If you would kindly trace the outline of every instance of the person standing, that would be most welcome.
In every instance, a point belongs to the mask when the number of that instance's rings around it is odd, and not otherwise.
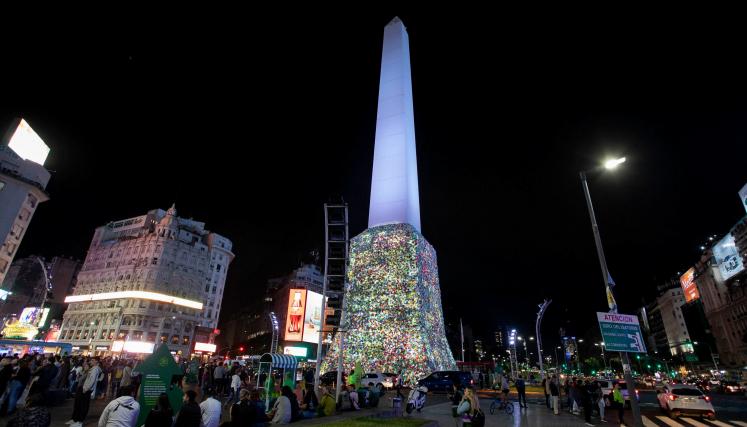
[[[623,425],[624,423],[624,413],[625,401],[619,386],[619,383],[615,381],[613,384],[613,389],[612,393],[613,397],[613,405],[617,408],[618,412],[618,419],[620,424]]]
[[[550,396],[550,381],[549,377],[545,376],[542,381],[542,386],[546,401],[546,405],[548,409],[551,409]]]
[[[218,427],[221,419],[222,407],[221,403],[215,398],[213,393],[209,393],[208,398],[199,405],[201,411],[202,423],[204,427]]]
[[[592,404],[591,395],[589,391],[588,383],[584,383],[579,379],[576,384],[577,394],[580,403],[583,407],[585,422],[587,426],[592,426],[591,421]]]
[[[599,414],[601,422],[606,423],[607,421],[605,418],[605,411],[606,407],[605,398],[601,387],[598,383],[594,383],[593,389],[594,393],[593,394],[596,400],[596,403],[599,409]]]
[[[525,382],[522,376],[520,374],[515,382],[515,386],[517,390],[519,404],[521,408],[527,408],[526,399],[526,387]]]
[[[215,388],[216,394],[220,396],[224,390],[224,385],[225,369],[222,362],[218,362],[218,364],[215,368],[213,372],[213,377]]]
[[[176,418],[174,425],[174,427],[201,427],[202,420],[201,413],[201,409],[196,400],[197,395],[195,391],[191,390],[187,390],[184,396],[184,402]]]
[[[17,371],[11,380],[9,388],[8,407],[8,415],[12,414],[16,409],[16,404],[23,391],[31,378],[31,371],[28,366],[28,362],[24,360],[21,360]]]
[[[130,386],[120,387],[120,396],[113,400],[106,406],[101,415],[98,422],[98,427],[135,427],[140,411],[140,404],[133,398],[135,390]]]
[[[550,391],[553,411],[555,415],[559,415],[559,388],[557,378],[554,374],[550,382]]]
[[[90,359],[91,366],[86,373],[81,385],[78,389],[76,393],[74,404],[71,427],[81,427],[88,414],[92,394],[98,378],[102,371],[98,365],[98,359]]]

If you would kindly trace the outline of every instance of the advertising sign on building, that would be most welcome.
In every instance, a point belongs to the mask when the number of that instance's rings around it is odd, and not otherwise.
[[[625,352],[646,353],[646,348],[643,341],[639,323],[637,316],[602,312],[596,312],[606,351],[618,351]]]
[[[290,289],[288,309],[285,330],[285,341],[303,341],[303,336],[304,320],[306,304],[306,294],[308,292],[304,289]]]
[[[729,233],[712,248],[714,259],[718,267],[721,277],[721,279],[725,281],[744,270],[744,266],[743,261],[737,249],[733,235]]]
[[[321,294],[311,291],[307,291],[306,307],[304,319],[303,334],[303,341],[316,344],[318,341],[320,332],[323,328],[323,321],[326,316],[322,316],[323,302],[323,298]]]
[[[25,120],[21,119],[16,129],[10,139],[8,145],[16,154],[25,160],[29,160],[43,166],[50,151],[51,150]]]
[[[695,281],[694,280],[694,268],[690,268],[680,277],[680,281],[685,297],[686,303],[690,303],[690,302],[700,298],[699,292]]]
[[[40,328],[44,326],[50,310],[49,308],[45,308],[41,310],[37,307],[27,307],[23,309],[19,318],[19,322],[22,323],[36,325]],[[36,324],[38,319],[38,325]]]

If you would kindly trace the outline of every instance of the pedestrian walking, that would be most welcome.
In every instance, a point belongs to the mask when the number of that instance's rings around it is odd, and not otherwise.
[[[550,382],[548,377],[543,378],[541,385],[543,385],[542,386],[546,402],[547,409],[551,409],[550,396]]]

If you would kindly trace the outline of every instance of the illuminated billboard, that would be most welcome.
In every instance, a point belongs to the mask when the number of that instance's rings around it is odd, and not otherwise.
[[[721,277],[721,279],[725,281],[744,270],[744,264],[735,244],[734,236],[730,233],[729,233],[712,248],[714,259],[718,267]]]
[[[214,344],[208,343],[196,342],[195,345],[195,351],[214,353],[216,350],[216,345]]]
[[[308,354],[308,349],[305,347],[298,347],[286,346],[284,349],[284,354],[293,356],[306,358]]]
[[[49,153],[50,149],[25,120],[21,119],[16,129],[8,142],[8,146],[19,156],[25,160],[29,160],[43,166]]]
[[[696,284],[694,280],[694,268],[690,268],[680,277],[680,281],[685,297],[686,304],[699,298],[699,292]]]
[[[311,291],[307,291],[307,298],[303,329],[303,341],[311,343],[317,344],[319,339],[319,334],[323,327],[322,321],[326,317],[322,315],[323,303],[323,299],[322,295]]]
[[[306,305],[306,289],[290,289],[288,309],[285,328],[285,341],[302,341],[303,339],[304,318]]]
[[[49,308],[45,308],[40,312],[39,307],[27,307],[23,309],[23,310],[19,318],[19,323],[31,324],[36,326],[40,328],[44,326],[45,323],[50,310]],[[37,320],[40,313],[41,313],[41,318],[37,325]]]

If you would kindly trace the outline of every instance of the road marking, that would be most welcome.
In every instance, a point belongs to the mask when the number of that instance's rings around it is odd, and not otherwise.
[[[717,426],[722,427],[733,427],[733,425],[732,424],[728,424],[717,420],[709,420],[709,422]]]
[[[732,422],[734,424],[739,425],[737,426],[747,427],[747,423],[740,421],[729,421]]]
[[[646,416],[642,416],[642,420],[644,427],[658,427],[658,424],[657,424],[652,421],[647,417]]]
[[[687,423],[697,427],[709,427],[708,425],[700,422],[694,419],[688,418],[681,418],[681,420]]]
[[[668,417],[664,416],[656,416],[657,419],[672,427],[683,427],[683,424],[681,424]]]

